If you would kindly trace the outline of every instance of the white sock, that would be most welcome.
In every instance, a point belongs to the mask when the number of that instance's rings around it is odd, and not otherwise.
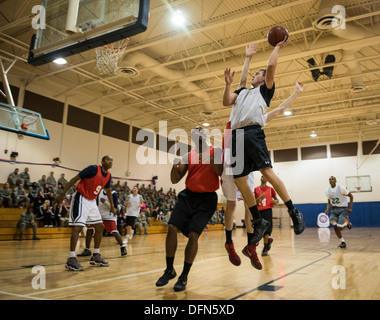
[[[95,254],[99,254],[99,248],[95,249],[95,247],[93,253]]]
[[[344,238],[343,237],[341,238],[340,239],[341,242],[345,242]]]
[[[69,258],[76,257],[76,255],[75,251],[70,251],[69,254]]]

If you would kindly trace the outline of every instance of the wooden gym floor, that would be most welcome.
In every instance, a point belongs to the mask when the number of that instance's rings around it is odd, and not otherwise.
[[[93,267],[88,264],[88,257],[78,257],[85,269],[81,272],[72,272],[65,270],[64,266],[68,255],[69,239],[46,239],[38,241],[0,241],[1,264],[0,269],[0,300],[32,300],[36,299],[59,300],[207,300],[260,300],[264,299],[299,300],[309,299],[314,300],[380,300],[380,279],[379,275],[380,247],[380,228],[355,228],[344,231],[344,237],[347,243],[347,249],[337,249],[339,243],[332,228],[328,229],[331,233],[328,240],[328,235],[318,236],[318,228],[307,228],[301,236],[294,236],[292,229],[286,227],[281,229],[275,227],[273,233],[274,242],[269,256],[261,257],[262,244],[257,247],[263,267],[261,271],[254,269],[247,258],[240,253],[246,242],[246,235],[244,229],[237,229],[233,235],[236,248],[243,263],[238,267],[233,266],[228,260],[224,247],[224,231],[214,231],[204,232],[200,238],[198,254],[189,276],[187,290],[182,292],[173,292],[174,279],[166,287],[159,288],[155,287],[155,282],[162,274],[165,267],[165,234],[154,234],[146,236],[136,235],[127,247],[128,253],[127,257],[120,257],[120,250],[114,239],[110,237],[103,238],[101,254],[110,263],[109,267]],[[34,265],[43,265],[46,272],[46,289],[33,289],[32,280],[37,274],[31,272]],[[174,264],[177,274],[181,274],[186,238],[179,234],[178,250]],[[82,250],[84,243],[83,237],[78,245],[77,254]],[[335,284],[346,287],[336,288]]]

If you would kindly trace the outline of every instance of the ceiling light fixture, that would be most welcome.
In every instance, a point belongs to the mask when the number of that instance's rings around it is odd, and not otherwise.
[[[293,115],[293,112],[290,110],[286,110],[285,112],[284,110],[284,115],[287,116]]]
[[[185,19],[181,11],[180,10],[176,10],[172,18],[172,21],[175,25],[180,26],[184,25]]]
[[[67,61],[63,58],[58,58],[53,61],[53,62],[59,65],[62,65],[67,63]]]
[[[202,124],[202,125],[206,127],[210,126],[210,124],[206,122]]]
[[[317,137],[317,133],[316,135],[315,131],[312,131],[310,135],[310,137],[314,138]]]

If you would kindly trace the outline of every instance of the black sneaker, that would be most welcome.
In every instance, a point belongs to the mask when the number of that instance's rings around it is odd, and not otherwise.
[[[83,252],[77,255],[78,256],[82,257],[83,256],[91,256],[91,250],[87,249],[84,249]]]
[[[294,231],[296,235],[297,235],[301,234],[304,230],[305,228],[305,224],[303,220],[303,216],[301,212],[296,209],[295,209],[288,211],[288,212],[292,220],[293,224]]]
[[[73,271],[83,271],[83,269],[84,269],[76,258],[77,257],[71,257],[70,259],[69,257],[65,266],[66,269]]]
[[[182,291],[186,289],[187,281],[187,276],[185,275],[181,275],[178,279],[177,283],[174,286],[174,291]]]
[[[159,287],[166,285],[169,281],[170,280],[176,277],[176,273],[174,269],[168,270],[167,268],[162,276],[160,277],[156,283],[156,286]]]
[[[104,267],[108,267],[110,264],[110,263],[102,259],[101,255],[98,253],[96,254],[94,253],[89,263],[92,265]]]
[[[353,228],[351,227],[353,227],[351,222],[349,221],[348,220],[347,227],[349,230]]]
[[[127,250],[125,246],[121,246],[120,248],[121,252],[121,256],[123,256],[127,255]]]
[[[346,243],[345,242],[341,242],[341,244],[337,247],[340,248],[346,248]]]
[[[253,235],[251,241],[251,245],[255,245],[261,240],[264,235],[265,231],[270,227],[270,222],[262,218],[261,218],[253,222],[252,223],[254,230]]]

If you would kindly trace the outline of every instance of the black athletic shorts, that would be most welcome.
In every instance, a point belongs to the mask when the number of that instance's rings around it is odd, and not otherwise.
[[[216,192],[195,193],[187,189],[185,189],[178,194],[178,199],[175,205],[169,221],[169,224],[176,226],[187,238],[191,230],[201,234],[202,232],[213,215],[217,207],[217,202],[218,198]]]
[[[126,226],[132,226],[130,227],[134,228],[137,217],[135,216],[126,216]]]
[[[236,178],[247,176],[250,172],[259,170],[266,167],[272,167],[269,152],[266,145],[265,134],[260,125],[253,125],[242,128],[236,129],[232,131],[232,148],[231,153],[232,157],[231,161],[232,171],[235,179]]]
[[[273,216],[272,209],[265,209],[260,211],[261,218],[262,218],[270,222],[270,225],[266,231],[265,230],[264,236],[266,235],[270,236],[272,232],[273,228]]]

